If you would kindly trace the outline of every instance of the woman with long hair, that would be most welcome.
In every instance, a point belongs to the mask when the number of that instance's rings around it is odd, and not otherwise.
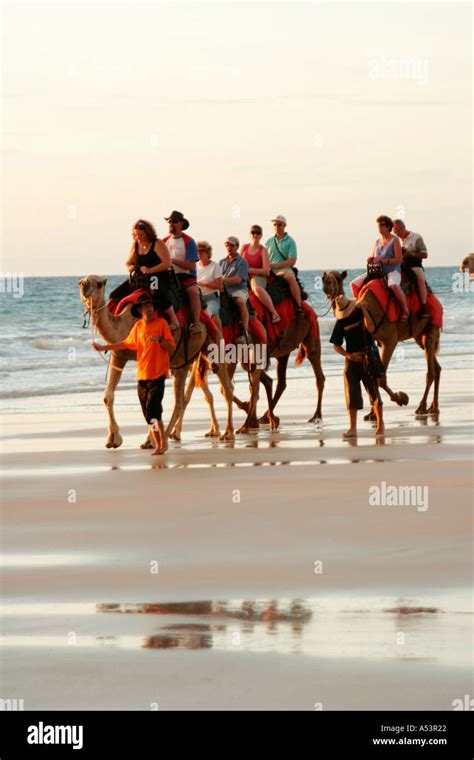
[[[130,274],[131,278],[120,285],[112,292],[110,297],[117,302],[128,295],[135,289],[130,283],[130,279],[133,281],[133,273],[146,277],[148,287],[152,294],[153,305],[167,314],[170,324],[171,330],[174,331],[180,327],[173,307],[167,293],[170,286],[170,278],[169,269],[171,265],[169,252],[165,244],[157,236],[154,226],[148,221],[140,219],[135,224],[132,231],[133,241],[126,263],[126,267]]]

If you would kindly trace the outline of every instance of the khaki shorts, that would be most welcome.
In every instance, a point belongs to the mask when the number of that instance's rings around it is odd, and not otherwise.
[[[267,279],[265,276],[261,275],[253,275],[250,279],[250,284],[253,290],[257,287],[261,287],[266,290],[267,283]]]
[[[231,293],[232,298],[237,299],[235,298],[240,298],[246,302],[248,299],[248,291],[243,289],[239,289]]]
[[[287,267],[282,269],[277,270],[277,269],[273,270],[273,273],[278,276],[288,276],[288,275],[293,278],[295,278],[295,275],[291,267]]]

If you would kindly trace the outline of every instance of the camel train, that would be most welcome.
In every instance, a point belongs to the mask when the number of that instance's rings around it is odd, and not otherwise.
[[[283,317],[277,326],[257,301],[251,301],[256,311],[249,324],[249,339],[266,343],[267,356],[277,360],[277,386],[273,394],[273,381],[263,367],[252,364],[244,365],[249,377],[250,395],[248,402],[234,396],[232,380],[237,364],[209,362],[208,352],[216,337],[209,319],[202,313],[201,332],[192,334],[184,322],[175,334],[175,349],[170,358],[170,366],[173,377],[174,407],[166,431],[172,440],[180,441],[185,409],[196,386],[200,387],[209,406],[212,427],[205,435],[225,441],[234,439],[233,402],[246,413],[246,418],[236,433],[248,433],[267,423],[273,431],[279,427],[279,419],[273,412],[286,387],[286,375],[290,354],[297,349],[297,365],[307,358],[311,364],[316,381],[316,408],[308,422],[322,423],[322,402],[325,380],[321,362],[321,344],[317,316],[307,302],[297,311],[289,294],[277,308]],[[428,317],[419,318],[414,311],[405,323],[394,319],[388,307],[381,304],[369,283],[358,296],[367,305],[375,324],[374,336],[381,347],[382,361],[386,370],[398,342],[413,338],[425,353],[427,366],[425,391],[416,411],[416,415],[439,414],[439,391],[441,368],[437,359],[441,326],[439,316],[441,306],[431,293],[430,298],[439,305],[437,318],[433,318],[433,308]],[[94,329],[108,343],[120,342],[126,338],[138,318],[132,314],[132,304],[128,303],[118,314],[113,314],[107,302],[105,292],[107,279],[93,274],[79,280],[80,296]],[[103,400],[108,414],[108,434],[105,444],[106,448],[119,448],[123,440],[114,411],[115,392],[127,362],[137,358],[133,350],[111,352]],[[210,368],[217,375],[227,408],[226,430],[221,433],[207,379]],[[344,283],[347,273],[331,270],[322,275],[323,290],[334,309],[336,298],[344,292]],[[406,405],[409,401],[407,393],[391,391],[385,376],[379,383],[397,405]],[[266,412],[259,419],[257,412],[260,383],[265,388],[268,405]],[[226,344],[236,340],[235,323],[224,328]],[[433,402],[428,408],[428,395],[434,384]],[[149,448],[151,444],[148,436],[141,448]],[[374,419],[372,411],[365,419]]]

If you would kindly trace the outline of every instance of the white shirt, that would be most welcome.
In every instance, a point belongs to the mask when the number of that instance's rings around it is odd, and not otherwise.
[[[174,238],[170,237],[165,243],[172,259],[174,258],[179,259],[186,260],[186,249],[184,241],[182,237]],[[176,273],[181,274],[186,273],[186,270],[178,267],[174,264],[172,264],[173,268]]]
[[[405,239],[399,238],[401,244],[405,251],[409,253],[416,252],[427,252],[425,244],[421,235],[415,232],[410,231]]]
[[[205,267],[199,260],[197,267],[197,282],[200,287],[203,296],[214,294],[218,294],[219,291],[211,289],[207,287],[203,287],[200,283],[204,281],[211,281],[223,276],[222,275],[222,271],[218,262],[211,260]]]

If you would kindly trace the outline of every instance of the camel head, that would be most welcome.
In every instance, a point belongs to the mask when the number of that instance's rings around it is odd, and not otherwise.
[[[343,282],[347,275],[347,271],[345,270],[341,272],[335,270],[331,270],[327,272],[325,271],[322,276],[323,287],[323,291],[326,295],[327,299],[333,303],[338,296],[344,294],[344,286]]]
[[[107,282],[107,278],[102,278],[96,275],[90,275],[79,280],[80,297],[89,312],[91,308],[96,309],[102,305],[105,301],[105,286]]]
[[[460,266],[460,271],[463,273],[467,271],[471,277],[474,273],[474,253],[469,253],[463,260]]]

